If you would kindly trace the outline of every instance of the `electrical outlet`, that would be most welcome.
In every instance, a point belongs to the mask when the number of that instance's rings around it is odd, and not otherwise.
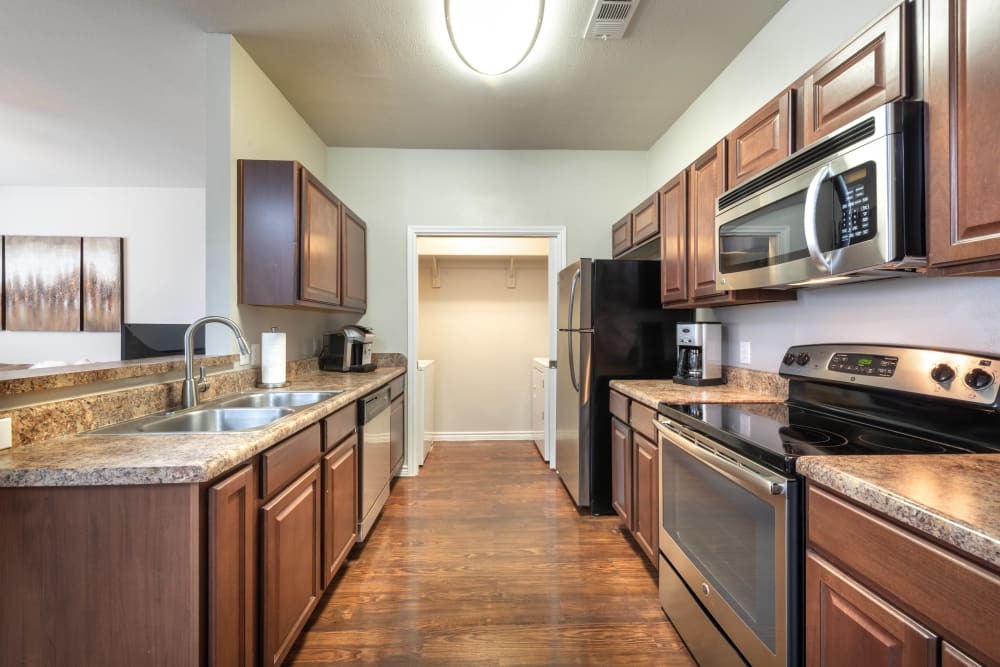
[[[739,346],[739,358],[740,363],[747,364],[751,363],[751,343],[748,341],[740,341]]]
[[[10,417],[0,419],[0,450],[6,449],[12,447],[12,421]]]

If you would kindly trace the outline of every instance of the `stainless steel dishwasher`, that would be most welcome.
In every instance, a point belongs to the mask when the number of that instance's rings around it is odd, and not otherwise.
[[[388,386],[367,396],[359,401],[360,440],[360,498],[357,541],[361,543],[365,540],[388,498],[390,482],[390,398]]]

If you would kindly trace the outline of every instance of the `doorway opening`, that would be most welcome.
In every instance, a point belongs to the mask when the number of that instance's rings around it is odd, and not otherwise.
[[[403,475],[416,475],[433,443],[433,438],[460,440],[532,439],[540,434],[540,453],[555,469],[554,420],[546,419],[537,427],[530,406],[535,372],[546,377],[556,371],[541,366],[556,359],[556,333],[559,271],[565,263],[565,227],[409,227],[407,249],[407,355],[408,373],[407,448]],[[544,381],[544,388],[536,387],[536,406],[540,398],[546,415],[553,415],[555,402],[554,381]],[[437,388],[425,392],[422,384],[430,382]]]

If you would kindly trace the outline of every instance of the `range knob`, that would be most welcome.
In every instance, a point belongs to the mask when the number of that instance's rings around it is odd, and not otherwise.
[[[794,363],[797,357],[791,352],[787,352],[783,358],[783,365],[790,365]]]
[[[797,355],[795,359],[796,363],[800,366],[804,366],[809,363],[810,357],[808,353],[802,352]]]
[[[956,372],[950,365],[943,363],[936,365],[932,370],[930,374],[932,379],[939,384],[945,384],[950,382],[955,378]]]
[[[969,387],[978,391],[987,388],[992,384],[994,379],[993,375],[979,368],[975,368],[967,374],[964,379],[966,385]]]

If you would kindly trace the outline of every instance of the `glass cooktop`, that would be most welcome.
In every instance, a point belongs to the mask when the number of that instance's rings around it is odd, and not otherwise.
[[[695,404],[681,405],[660,403],[660,413],[667,418],[673,418],[695,431],[771,468],[787,472],[794,472],[796,457],[810,455],[916,454],[995,452],[997,447],[925,432],[921,435],[893,430],[834,416],[787,404]]]

